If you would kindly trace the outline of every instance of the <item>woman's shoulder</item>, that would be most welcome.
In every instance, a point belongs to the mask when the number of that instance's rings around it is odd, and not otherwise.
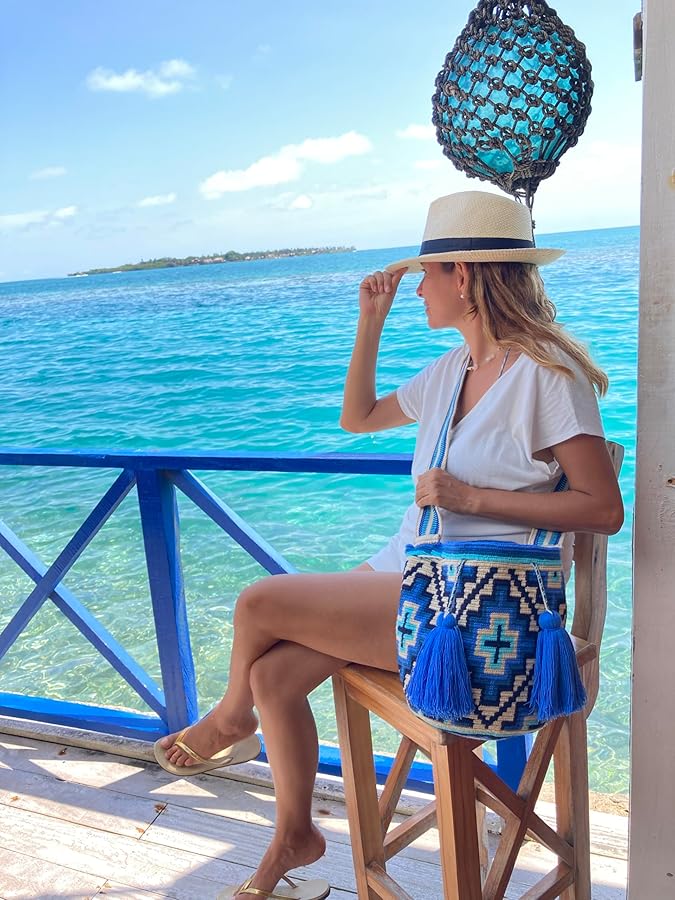
[[[562,348],[554,344],[550,344],[543,348],[546,356],[554,365],[546,365],[536,360],[530,355],[523,353],[523,369],[531,376],[545,382],[558,383],[562,379],[569,381],[578,382],[582,385],[592,387],[591,383],[586,373],[579,363],[567,352]],[[567,372],[553,366],[562,366]]]
[[[587,374],[580,364],[562,348],[553,345],[546,354],[550,360],[562,369],[543,364],[524,354],[521,371],[520,392],[529,394],[538,405],[560,404],[572,408],[598,408],[598,400],[595,389]]]

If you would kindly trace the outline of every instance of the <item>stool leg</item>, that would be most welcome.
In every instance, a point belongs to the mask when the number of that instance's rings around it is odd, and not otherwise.
[[[481,878],[481,884],[484,885],[486,880],[489,867],[489,858],[488,831],[486,809],[484,804],[477,800],[476,801],[477,839],[478,841]]]
[[[488,835],[487,818],[485,805],[476,799],[476,809],[477,829],[481,874],[481,882],[483,886],[486,880],[489,867],[489,858]],[[483,760],[483,745],[473,748],[473,752],[479,759]]]
[[[481,862],[478,840],[478,828],[476,816],[476,801],[471,748],[463,745],[461,739],[451,741],[448,745],[432,744],[431,750],[437,805],[437,818],[440,837],[440,850],[445,900],[482,900],[481,878]]]
[[[333,681],[336,714],[342,765],[342,769],[356,882],[359,900],[376,900],[378,895],[368,886],[367,869],[373,864],[383,871],[385,866],[382,822],[380,818],[376,785],[369,714],[368,710],[353,700],[347,692],[344,683],[339,676],[334,676]]]
[[[591,900],[590,847],[587,741],[586,722],[583,710],[568,718],[563,726],[554,753],[557,830],[562,837],[574,847],[575,867],[575,883],[561,895],[564,900]]]

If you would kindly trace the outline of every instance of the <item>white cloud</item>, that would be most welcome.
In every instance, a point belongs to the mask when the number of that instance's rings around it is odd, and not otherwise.
[[[347,157],[365,154],[372,150],[372,145],[368,138],[352,131],[335,138],[307,139],[298,145],[289,145],[281,149],[280,154],[286,154],[300,159],[323,163],[332,163],[337,162]]]
[[[395,199],[408,193],[411,189],[412,182],[394,182],[385,184],[373,184],[354,187],[339,187],[334,185],[324,191],[314,190],[310,196],[305,194],[296,195],[291,192],[284,192],[269,200],[263,202],[263,206],[279,210],[288,210],[302,208],[309,208],[306,201],[310,203],[311,207],[324,213],[330,210],[331,214],[340,208],[353,210],[354,206],[363,205],[364,209]]]
[[[168,205],[174,203],[177,198],[175,193],[172,192],[164,195],[159,195],[149,196],[138,202],[138,207],[150,207]]]
[[[424,140],[435,138],[436,134],[435,126],[431,125],[411,124],[404,129],[396,131],[396,136],[403,139]]]
[[[323,164],[331,164],[348,157],[368,153],[372,148],[371,142],[364,136],[352,131],[335,138],[307,139],[300,144],[285,145],[276,154],[261,158],[245,169],[233,170],[221,170],[203,181],[199,189],[207,199],[216,199],[225,193],[243,191],[258,187],[287,183],[298,179],[303,171],[302,162],[315,162]]]
[[[275,185],[295,180],[300,176],[301,167],[297,159],[279,156],[264,157],[252,164],[247,169],[239,170],[218,171],[205,180],[200,186],[201,193],[208,199],[217,199],[225,193],[231,192],[244,191],[257,187]]]
[[[24,213],[20,213],[0,215],[0,229],[6,230],[19,229],[27,227],[32,225],[44,223],[49,217],[49,211],[33,211]]]
[[[178,92],[185,87],[185,83],[194,77],[195,71],[193,67],[185,61],[180,59],[173,59],[161,63],[157,70],[148,70],[141,72],[132,68],[119,74],[109,69],[99,67],[89,73],[86,80],[87,86],[94,91],[131,92],[141,92],[153,98],[164,96]]]
[[[437,170],[443,167],[444,163],[444,159],[435,159],[433,160],[419,160],[414,163],[414,167],[419,170],[428,171],[432,171]]]
[[[63,207],[53,211],[47,210],[37,210],[26,212],[0,215],[0,231],[6,231],[27,229],[34,226],[45,226],[62,225],[64,221],[76,215],[78,207],[74,206]]]
[[[183,60],[179,59],[174,59],[160,63],[159,75],[164,78],[188,79],[195,76],[195,70],[190,64]]]
[[[301,194],[296,197],[289,205],[289,209],[296,210],[296,209],[301,210],[308,209],[313,206],[313,202],[311,198],[305,194]]]
[[[37,170],[30,174],[29,178],[32,180],[40,180],[64,176],[67,172],[66,168],[61,166],[52,166]]]

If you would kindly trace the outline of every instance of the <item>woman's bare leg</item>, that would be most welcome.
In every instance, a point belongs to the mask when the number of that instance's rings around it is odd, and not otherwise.
[[[210,715],[192,728],[189,737],[190,745],[197,753],[207,758],[217,751],[252,733],[256,728],[250,679],[252,665],[280,641],[290,641],[334,658],[396,671],[395,621],[400,587],[400,575],[359,568],[349,572],[331,574],[278,575],[263,579],[245,590],[238,600],[234,616],[235,632],[231,657],[230,679],[224,697]],[[176,766],[195,764],[193,760],[173,744],[175,735],[169,735],[163,742],[167,758]]]
[[[274,837],[254,876],[252,887],[267,891],[273,890],[282,875],[294,868],[315,862],[325,851],[325,838],[312,822],[312,798],[318,758],[317,732],[307,695],[348,660],[396,671],[395,621],[400,589],[400,574],[374,573],[366,564],[358,570],[336,575],[275,576],[261,581],[245,591],[237,604],[230,681],[226,694],[214,712],[190,731],[190,743],[200,755],[208,756],[245,734],[232,725],[253,716],[252,703],[259,711],[275,788],[276,823]],[[167,756],[176,764],[190,764],[190,758],[173,746],[169,736]]]
[[[252,886],[267,891],[273,890],[282,875],[295,868],[310,865],[325,853],[325,839],[312,820],[312,799],[318,759],[318,737],[315,723],[307,697],[312,690],[345,664],[344,660],[326,655],[295,643],[279,642],[255,662],[251,671],[251,681],[256,707],[260,714],[266,750],[274,781],[276,818],[274,836],[255,873]]]

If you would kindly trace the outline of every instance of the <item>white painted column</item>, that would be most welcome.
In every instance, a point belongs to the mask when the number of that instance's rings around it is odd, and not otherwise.
[[[641,225],[637,460],[634,535],[634,636],[631,741],[631,801],[629,873],[629,897],[633,900],[664,900],[675,897],[675,3],[671,0],[643,0],[643,140]]]

